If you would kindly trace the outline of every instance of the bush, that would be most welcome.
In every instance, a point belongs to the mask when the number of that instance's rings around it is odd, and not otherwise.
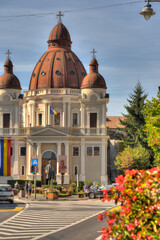
[[[43,190],[47,188],[50,188],[50,185],[43,185]]]
[[[23,188],[25,186],[25,182],[27,181],[28,183],[29,181],[33,184],[32,185],[34,184],[34,180],[8,180],[7,183],[11,185],[13,189],[16,182],[17,181],[18,181],[18,182],[20,186],[20,188]],[[41,180],[37,180],[36,182],[36,186],[39,187],[43,186],[41,184]]]
[[[150,155],[148,151],[140,145],[138,146],[133,148],[129,146],[125,148],[123,152],[119,153],[116,157],[115,165],[119,168],[118,169],[122,171],[122,173],[126,171],[128,169],[137,169],[141,170],[142,169],[148,169],[150,164]]]
[[[53,178],[53,185],[57,185],[56,179],[55,181]]]
[[[121,203],[121,210],[115,210],[112,212],[107,212],[103,215],[99,214],[98,220],[101,221],[106,216],[108,225],[107,228],[104,227],[101,232],[103,235],[102,239],[108,239],[108,237],[112,237],[118,240],[152,240],[156,240],[160,239],[160,175],[160,168],[156,167],[148,170],[126,170],[124,178],[122,175],[118,176],[116,180],[117,186],[111,188],[112,195],[108,196],[107,190],[104,190],[104,197],[103,201],[108,200],[109,202],[112,198],[117,204],[117,202]],[[117,196],[117,189],[120,192]]]
[[[62,191],[62,187],[60,185],[56,185],[56,186],[53,187],[61,192]]]
[[[83,190],[84,185],[84,181],[79,181],[79,191]],[[77,181],[73,181],[75,184],[76,182],[76,187],[77,185]]]

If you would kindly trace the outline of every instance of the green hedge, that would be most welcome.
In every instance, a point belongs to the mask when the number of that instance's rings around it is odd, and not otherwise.
[[[84,181],[79,181],[79,191],[83,190],[84,185]],[[75,184],[76,182],[76,187],[77,185],[77,181],[73,181]]]
[[[20,188],[22,188],[26,185],[25,184],[26,181],[29,182],[29,181],[33,184],[34,184],[34,180],[13,180],[9,180],[6,182],[12,186],[13,189],[16,182],[17,181],[18,181],[18,182],[20,186]],[[41,181],[42,180],[37,180],[36,182],[36,186],[39,187],[41,187],[42,186]]]

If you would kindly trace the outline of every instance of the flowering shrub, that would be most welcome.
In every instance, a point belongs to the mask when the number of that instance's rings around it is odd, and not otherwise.
[[[107,218],[106,222],[108,223],[107,228],[103,227],[101,232],[102,234],[102,240],[108,239],[109,237],[113,237],[113,239],[122,240],[156,240],[160,239],[160,168],[156,167],[148,170],[126,170],[124,178],[122,175],[118,176],[116,180],[117,186],[111,188],[112,195],[108,196],[107,191],[108,190],[104,190],[104,197],[101,201],[111,200],[111,199],[115,200],[115,203],[121,203],[121,210],[115,210],[112,212],[107,212],[103,215],[99,214],[98,219],[100,222],[103,218]],[[119,194],[115,193],[118,189]]]

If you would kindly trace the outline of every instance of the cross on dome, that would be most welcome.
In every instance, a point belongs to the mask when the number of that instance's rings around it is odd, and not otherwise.
[[[64,16],[64,15],[60,10],[58,14],[57,13],[58,22],[61,22],[62,20],[62,16]]]
[[[90,52],[93,54],[93,58],[95,58],[95,53],[97,53],[97,51],[95,51],[94,47],[93,50]]]
[[[8,50],[5,54],[8,55],[8,59],[10,59],[10,54],[12,54],[9,49]]]

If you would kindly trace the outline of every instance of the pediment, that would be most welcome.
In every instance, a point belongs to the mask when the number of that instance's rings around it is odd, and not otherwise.
[[[58,130],[54,129],[56,128],[48,127],[44,127],[44,128],[39,130],[38,128],[38,130],[33,132],[32,134],[31,132],[31,136],[46,136],[44,137],[51,136],[67,136],[67,134],[62,131]]]

